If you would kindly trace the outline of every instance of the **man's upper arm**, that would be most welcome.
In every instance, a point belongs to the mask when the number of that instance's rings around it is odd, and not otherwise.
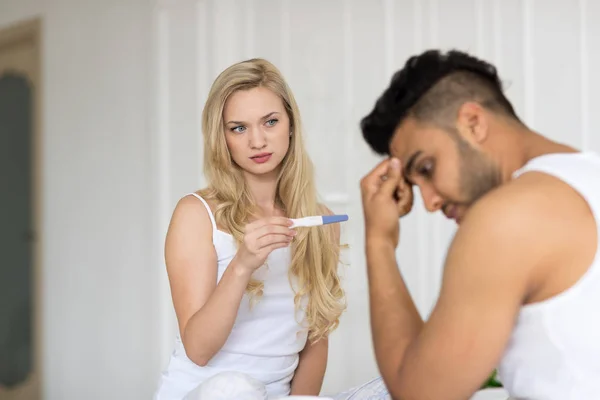
[[[190,195],[181,199],[175,209],[169,227],[165,244],[165,257],[175,311],[182,339],[188,321],[206,302],[216,287],[217,274],[215,250],[212,243],[212,226],[208,212],[199,200]]]
[[[427,398],[466,399],[477,390],[497,365],[509,338],[521,305],[528,292],[531,273],[547,249],[548,243],[538,235],[536,241],[531,240],[536,228],[536,220],[545,216],[548,210],[536,203],[531,196],[521,196],[518,192],[507,190],[483,199],[471,209],[457,233],[448,254],[440,296],[432,313],[419,336],[408,348],[405,354],[397,384],[398,392],[406,394],[406,398]]]

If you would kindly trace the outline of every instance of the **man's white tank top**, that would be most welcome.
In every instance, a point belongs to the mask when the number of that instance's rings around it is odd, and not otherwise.
[[[547,300],[522,307],[514,331],[503,356],[499,370],[500,379],[512,398],[538,400],[600,400],[600,255],[598,246],[594,260],[587,271],[576,284],[565,291]],[[533,159],[515,173],[515,177],[530,171],[539,171],[555,177],[568,184],[586,200],[594,216],[600,237],[600,158],[594,153],[562,153],[544,155]]]
[[[290,383],[299,361],[299,353],[306,344],[308,331],[304,325],[304,314],[301,310],[297,311],[294,304],[294,293],[288,274],[291,258],[290,247],[274,250],[268,257],[266,264],[258,269],[252,276],[264,283],[263,295],[251,305],[249,295],[244,295],[232,330],[226,342],[219,352],[203,368],[190,360],[186,355],[180,334],[176,336],[174,350],[171,355],[168,366],[161,376],[158,389],[155,395],[155,400],[180,400],[206,380],[218,373],[235,371],[244,373],[265,384],[270,399],[289,395]],[[236,252],[236,246],[233,236],[217,229],[215,219],[206,201],[196,194],[191,193],[206,206],[212,224],[213,242],[217,257],[217,283],[221,278]]]

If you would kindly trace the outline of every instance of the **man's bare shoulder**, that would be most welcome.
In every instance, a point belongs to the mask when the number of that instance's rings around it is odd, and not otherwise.
[[[464,243],[486,242],[490,244],[489,250],[498,257],[507,257],[506,253],[518,255],[521,265],[530,263],[532,267],[542,259],[550,259],[554,257],[562,257],[564,252],[576,244],[576,239],[583,232],[593,232],[594,221],[591,212],[584,199],[570,186],[556,177],[540,172],[528,172],[517,178],[504,184],[486,195],[474,204],[465,216],[454,240]]]
[[[495,231],[499,229],[500,236],[531,234],[542,231],[546,228],[555,228],[567,218],[574,216],[572,207],[585,207],[586,203],[576,191],[567,184],[556,177],[540,172],[528,172],[504,184],[487,194],[472,206],[463,221],[463,226]]]

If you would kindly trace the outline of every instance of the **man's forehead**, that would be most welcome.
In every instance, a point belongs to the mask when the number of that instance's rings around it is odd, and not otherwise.
[[[422,151],[432,151],[451,138],[442,129],[430,124],[419,123],[413,119],[405,119],[395,130],[390,145],[390,150],[391,156],[398,158],[405,164],[406,158],[411,157],[415,152]]]
[[[410,155],[411,149],[414,145],[413,141],[414,132],[416,128],[415,124],[410,121],[403,121],[394,131],[390,145],[390,150],[391,156],[398,158],[402,161],[406,161],[404,159]]]

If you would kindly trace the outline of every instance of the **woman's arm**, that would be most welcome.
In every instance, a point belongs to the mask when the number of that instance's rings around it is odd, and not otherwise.
[[[165,258],[174,306],[182,339],[187,356],[196,364],[203,366],[220,350],[231,332],[245,289],[250,279],[250,274],[247,269],[241,268],[233,261],[228,267],[217,286],[217,259],[212,240],[212,226],[208,212],[199,199],[189,196],[181,199],[175,208],[167,234],[165,246]],[[212,329],[201,329],[209,325]]]
[[[263,264],[269,253],[275,249],[289,246],[294,233],[288,226],[292,223],[288,218],[276,217],[259,220],[247,225],[244,240],[233,259],[229,264],[217,285],[217,257],[212,240],[212,226],[208,212],[201,202],[193,197],[189,196],[180,200],[175,210],[168,230],[165,248],[165,255],[172,296],[184,347],[187,355],[194,363],[203,366],[220,350],[228,338],[236,318],[241,301],[254,270]]]
[[[291,395],[317,395],[320,393],[327,365],[328,351],[328,339],[324,338],[315,343],[308,342],[300,354],[299,364],[296,370],[291,387]]]

